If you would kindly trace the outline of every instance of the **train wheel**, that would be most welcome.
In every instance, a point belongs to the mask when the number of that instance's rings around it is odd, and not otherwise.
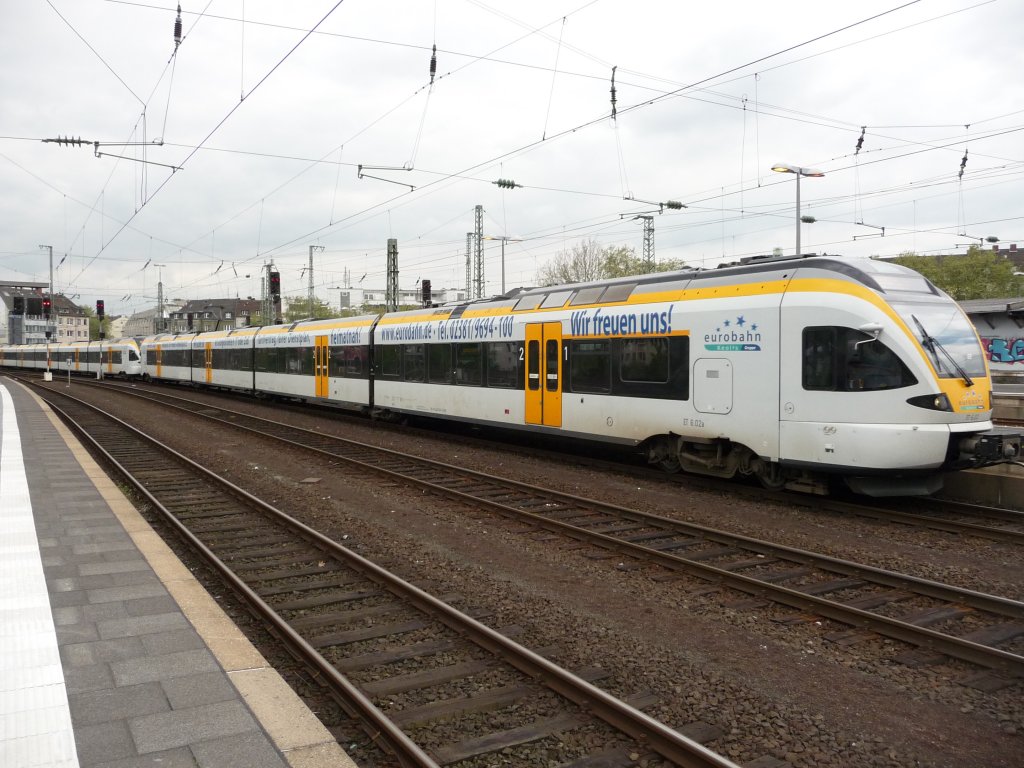
[[[681,469],[679,459],[677,455],[670,455],[663,458],[657,462],[657,466],[667,473],[672,474],[678,473]]]
[[[777,463],[760,462],[755,474],[763,487],[769,490],[780,490],[784,488],[787,481],[781,468]]]
[[[676,441],[666,436],[660,436],[649,440],[644,447],[647,462],[651,465],[659,467],[667,473],[673,474],[680,471],[681,465]]]

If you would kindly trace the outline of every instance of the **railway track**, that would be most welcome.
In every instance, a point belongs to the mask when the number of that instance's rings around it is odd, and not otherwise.
[[[558,461],[569,462],[599,470],[607,470],[629,475],[651,482],[668,483],[690,488],[727,493],[757,500],[812,508],[818,513],[829,512],[844,516],[856,516],[902,527],[912,527],[944,532],[960,536],[972,536],[1005,543],[1024,545],[1024,512],[989,507],[933,498],[854,500],[837,497],[823,497],[785,491],[771,491],[756,485],[745,485],[734,480],[727,481],[682,473],[673,475],[646,465],[636,465],[593,456],[594,446],[589,446],[586,454],[572,454],[561,451],[541,448],[531,444],[528,449],[530,457],[546,456]],[[103,384],[87,382],[90,386],[106,386],[139,395],[149,392],[173,399],[166,385],[151,385],[147,387],[108,381]],[[277,405],[304,414],[313,408],[333,419],[350,419],[364,424],[366,419],[347,414],[334,408],[324,408],[311,404],[293,404],[285,402]],[[459,432],[458,440],[490,449],[508,449],[508,444]],[[375,422],[379,428],[398,429],[436,439],[437,430]]]
[[[137,490],[231,587],[344,708],[401,766],[483,765],[496,751],[508,756],[540,747],[572,766],[626,766],[644,758],[651,765],[733,768],[737,765],[685,735],[687,730],[707,736],[713,729],[700,722],[675,730],[642,713],[655,700],[642,694],[629,701],[619,700],[594,685],[602,675],[596,670],[567,671],[464,612],[418,588],[275,509],[111,415],[56,388],[40,387],[42,396]],[[524,756],[519,764],[534,764]]]
[[[845,502],[831,499],[822,506],[830,511],[878,520],[889,523],[947,532],[952,534],[973,536],[1010,544],[1024,545],[1024,513],[1015,511],[940,499],[915,499],[896,502],[880,500],[874,503]]]
[[[797,610],[783,622],[809,622],[825,617],[848,627],[826,637],[836,643],[849,644],[880,635],[904,641],[920,650],[902,657],[908,663],[932,662],[936,654],[969,662],[986,670],[963,681],[978,688],[996,688],[1024,675],[1024,656],[1019,652],[1024,638],[1024,602],[983,594],[772,543],[549,490],[286,425],[182,398],[134,392],[137,396],[312,451],[363,470],[370,470],[403,483],[412,483],[478,507],[482,506],[531,527],[556,532],[594,547],[596,557],[603,551],[692,576],[751,595],[750,604],[766,600]]]

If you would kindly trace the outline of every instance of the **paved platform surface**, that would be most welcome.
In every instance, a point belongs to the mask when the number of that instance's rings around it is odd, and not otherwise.
[[[355,766],[323,726],[221,610],[48,408],[21,386],[0,375],[0,767],[26,768],[30,766],[128,768],[139,766],[222,768],[351,768]]]

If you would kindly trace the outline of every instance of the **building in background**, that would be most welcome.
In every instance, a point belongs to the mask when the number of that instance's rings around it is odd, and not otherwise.
[[[121,331],[117,336],[124,337],[142,338],[152,335],[159,330],[158,308],[154,307],[132,314],[126,318]],[[181,300],[164,301],[164,320],[163,325],[165,329],[169,324],[169,316],[180,309],[186,303]]]
[[[62,294],[55,294],[52,298],[52,308],[51,325],[55,331],[50,341],[57,343],[67,343],[89,340],[89,319],[84,310]]]
[[[0,281],[0,342],[14,344],[45,343],[47,326],[43,310],[43,301],[48,289],[48,283],[42,282],[14,281]]]
[[[258,320],[262,305],[261,300],[250,297],[245,299],[235,298],[222,298],[190,300],[169,314],[167,331],[172,333],[191,332],[200,332],[248,327]]]
[[[386,300],[386,289],[380,289],[347,287],[339,289],[339,309],[343,311],[369,311],[385,304]],[[431,301],[435,304],[442,304],[466,300],[468,294],[464,288],[436,288],[431,290]],[[400,306],[421,306],[423,302],[422,288],[418,287],[414,289],[399,289],[398,301]],[[333,307],[332,301],[328,297],[327,304]]]
[[[109,337],[113,339],[122,338],[129,335],[125,333],[125,328],[129,318],[127,315],[119,315],[117,316],[108,316],[109,326]]]

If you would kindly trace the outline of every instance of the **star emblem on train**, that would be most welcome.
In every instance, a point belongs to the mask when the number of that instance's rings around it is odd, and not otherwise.
[[[742,328],[748,323],[744,316],[738,316],[735,321],[728,319],[724,320],[720,326],[716,327],[716,332],[721,332],[722,328],[730,328],[734,322],[736,326]],[[758,326],[755,324],[751,325],[751,331],[756,331]]]

